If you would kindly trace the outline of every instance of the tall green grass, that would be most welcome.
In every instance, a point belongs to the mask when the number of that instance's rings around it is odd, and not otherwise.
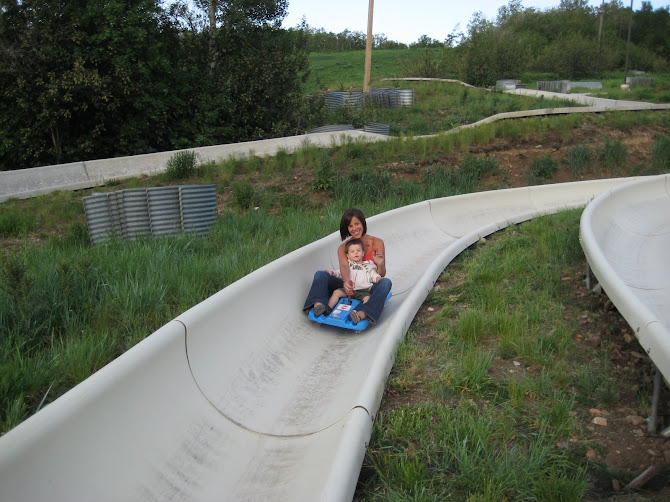
[[[578,239],[579,211],[571,210],[509,228],[465,252],[444,272],[439,289],[433,290],[426,303],[434,309],[430,317],[412,326],[400,348],[387,387],[388,405],[384,397],[365,460],[366,474],[359,483],[356,500],[445,500],[462,501],[539,500],[584,501],[592,467],[585,461],[582,449],[560,446],[579,433],[577,401],[591,407],[612,405],[623,387],[612,374],[602,373],[609,364],[606,351],[584,353],[574,342],[578,327],[575,319],[563,315],[575,282],[562,280],[566,275],[572,276],[583,259]],[[584,309],[586,305],[569,303],[571,309]]]
[[[53,238],[46,245],[20,249],[6,256],[0,266],[0,429],[6,431],[35,411],[43,401],[48,403],[179,314],[231,283],[265,264],[323,236],[328,231],[337,227],[343,207],[335,206],[316,215],[288,209],[275,216],[262,211],[251,211],[239,214],[224,213],[207,238],[186,235],[114,242],[94,247],[78,238]]]

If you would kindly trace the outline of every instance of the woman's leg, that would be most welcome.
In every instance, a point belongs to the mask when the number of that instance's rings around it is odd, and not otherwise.
[[[360,319],[362,320],[368,318],[372,323],[376,322],[379,318],[383,309],[386,298],[392,286],[391,280],[387,278],[383,278],[372,287],[371,294],[368,301],[359,306],[358,313]]]
[[[312,284],[304,305],[303,310],[309,310],[317,303],[325,305],[327,304],[333,290],[343,287],[343,283],[341,279],[331,275],[327,272],[323,270],[315,272]]]

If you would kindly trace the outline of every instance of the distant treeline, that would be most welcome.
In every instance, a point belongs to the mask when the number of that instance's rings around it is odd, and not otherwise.
[[[596,8],[589,6],[586,0],[562,0],[559,7],[543,11],[522,7],[520,0],[514,0],[499,9],[497,18],[493,23],[475,15],[468,26],[468,33],[453,51],[445,52],[433,69],[438,75],[455,71],[458,77],[474,85],[492,85],[497,79],[516,78],[527,72],[544,72],[559,79],[596,78],[605,72],[624,69],[625,64],[629,22],[631,18],[630,8],[625,8],[621,1],[613,0]],[[667,7],[653,10],[650,2],[642,2],[641,10],[633,12],[628,67],[646,71],[667,71],[670,59],[670,14]]]
[[[366,49],[367,37],[366,33],[361,32],[345,30],[339,33],[327,32],[323,29],[319,29],[304,25],[298,29],[306,36],[306,43],[310,52],[329,52],[355,50],[362,50]],[[432,39],[424,35],[415,42],[408,45],[400,42],[390,40],[383,34],[373,34],[373,47],[375,50],[392,49],[398,49],[436,47],[443,47],[444,43],[440,41]]]
[[[624,69],[629,22],[631,26],[629,57],[629,67],[647,71],[666,71],[670,66],[670,13],[667,6],[654,10],[650,2],[642,2],[640,9],[633,12],[619,0],[612,0],[597,7],[588,6],[588,0],[562,0],[558,7],[545,10],[523,7],[521,0],[511,0],[508,4],[499,8],[497,18],[491,21],[484,18],[480,12],[474,14],[465,32],[447,33],[442,41],[424,35],[408,46],[388,40],[383,34],[374,36],[374,49],[421,48],[439,48],[443,51],[428,51],[423,58],[408,57],[403,69],[407,75],[429,77],[455,77],[475,85],[491,85],[501,78],[518,78],[526,72],[544,73],[547,78],[565,79],[597,77],[605,72]],[[336,34],[303,26],[309,50],[321,52],[365,49],[366,38],[363,33],[346,31]]]

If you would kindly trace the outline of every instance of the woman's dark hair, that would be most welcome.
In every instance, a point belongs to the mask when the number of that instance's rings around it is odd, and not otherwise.
[[[344,212],[341,220],[340,227],[340,233],[342,241],[346,240],[346,238],[350,236],[349,232],[348,227],[352,219],[355,217],[359,219],[363,227],[363,235],[367,234],[367,226],[364,214],[359,209],[351,208]]]

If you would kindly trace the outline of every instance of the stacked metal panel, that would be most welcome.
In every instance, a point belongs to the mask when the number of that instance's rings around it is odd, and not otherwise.
[[[571,84],[569,80],[558,80],[554,81],[537,81],[536,86],[537,90],[553,92],[565,93],[569,93],[571,89]]]
[[[108,237],[112,237],[117,235],[114,226],[114,218],[111,214],[109,200],[109,194],[103,193],[97,193],[83,199],[85,212],[87,220],[91,241],[95,244],[102,241]]]
[[[631,77],[626,77],[626,84],[633,85],[653,85],[655,81],[655,77],[637,76]]]
[[[407,107],[414,105],[414,89],[396,88],[372,88],[369,95],[371,99],[382,107],[394,108]]]
[[[325,105],[330,111],[343,106],[347,106],[355,108],[359,108],[362,104],[364,99],[364,93],[359,91],[352,92],[346,91],[339,91],[335,92],[330,92],[325,95]]]
[[[123,202],[123,212],[125,225],[123,237],[130,239],[134,239],[139,236],[147,235],[151,234],[151,229],[147,199],[147,189],[132,189],[122,190]]]
[[[602,89],[604,87],[603,86],[601,82],[593,81],[571,81],[571,89],[578,88],[598,89]]]
[[[385,108],[411,107],[414,103],[414,89],[385,88],[372,88],[369,93],[344,91],[330,92],[325,95],[325,106],[330,110],[334,110],[342,106],[346,106],[354,108],[360,108],[366,99],[370,99],[379,106]]]
[[[497,89],[504,90],[514,90],[521,84],[521,80],[517,79],[501,79],[496,82]]]
[[[377,123],[371,122],[365,124],[363,130],[366,132],[388,136],[390,132],[390,126],[387,124]]]
[[[344,131],[350,131],[355,129],[353,125],[349,124],[333,124],[321,126],[311,130],[307,131],[307,134],[320,133],[324,133]]]
[[[168,235],[181,232],[206,233],[214,224],[217,218],[216,191],[215,185],[184,185],[176,186],[122,190],[114,192],[97,193],[83,199],[91,241],[96,245],[109,237],[133,239],[145,235]]]
[[[182,228],[184,232],[200,234],[205,233],[213,226],[216,221],[217,216],[216,197],[216,189],[215,185],[206,185],[202,186],[197,185],[193,186],[185,186],[181,187],[181,192],[180,203],[182,222]]]
[[[181,213],[179,201],[179,186],[168,186],[168,187],[147,188],[148,208],[151,231],[152,235],[167,235],[177,233],[181,230]]]

